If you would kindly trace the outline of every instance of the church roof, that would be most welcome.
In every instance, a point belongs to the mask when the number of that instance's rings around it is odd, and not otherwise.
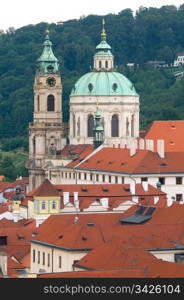
[[[77,81],[72,90],[71,95],[72,96],[98,96],[96,95],[103,96],[122,96],[120,95],[127,96],[136,96],[138,95],[135,90],[134,85],[125,76],[118,72],[106,72],[100,71],[102,72],[90,72],[84,75]]]

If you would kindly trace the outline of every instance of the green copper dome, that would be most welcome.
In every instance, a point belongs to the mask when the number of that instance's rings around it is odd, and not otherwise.
[[[133,85],[125,76],[120,73],[116,72],[104,72],[100,71],[102,72],[90,72],[84,75],[77,81],[72,90],[71,95],[72,96],[93,96],[97,95],[102,96],[102,95],[109,96],[119,96],[124,95],[129,96],[129,95],[133,96],[138,95],[135,90],[134,86]]]

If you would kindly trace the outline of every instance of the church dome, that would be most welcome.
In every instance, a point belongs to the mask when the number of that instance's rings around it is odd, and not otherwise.
[[[90,72],[84,75],[77,81],[72,90],[71,95],[72,96],[126,96],[136,96],[138,95],[133,85],[130,80],[120,73],[111,71],[109,72],[105,72],[102,71],[98,72]]]

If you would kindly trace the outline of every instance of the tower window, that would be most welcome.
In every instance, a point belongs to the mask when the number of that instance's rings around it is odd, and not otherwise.
[[[111,136],[114,137],[118,137],[119,135],[119,120],[117,115],[113,115],[112,117],[111,124]]]
[[[73,113],[73,137],[75,137],[76,128],[75,130],[76,123],[75,116]]]
[[[37,109],[39,113],[40,110],[40,96],[38,94],[37,99]]]
[[[33,138],[33,154],[37,153],[36,152],[36,140],[34,136]]]
[[[55,97],[52,95],[48,95],[47,100],[47,111],[51,111],[50,112],[55,110]]]
[[[134,115],[132,115],[131,122],[131,136],[134,137]]]
[[[77,126],[77,136],[80,136],[80,117],[78,117]]]
[[[54,69],[52,65],[49,65],[47,68],[48,73],[53,73],[53,71]]]
[[[93,133],[94,123],[94,119],[93,115],[89,115],[88,117],[87,130],[88,137],[93,137]]]
[[[102,62],[100,60],[99,62],[99,68],[103,67],[102,66]]]
[[[105,61],[105,67],[108,68],[108,61]]]

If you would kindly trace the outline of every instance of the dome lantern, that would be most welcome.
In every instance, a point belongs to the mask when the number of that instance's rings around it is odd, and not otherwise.
[[[113,71],[114,69],[114,58],[111,52],[111,46],[107,43],[106,38],[106,33],[104,25],[105,25],[105,21],[103,18],[102,22],[102,26],[101,39],[100,45],[99,43],[96,48],[96,52],[94,56],[94,71]]]

